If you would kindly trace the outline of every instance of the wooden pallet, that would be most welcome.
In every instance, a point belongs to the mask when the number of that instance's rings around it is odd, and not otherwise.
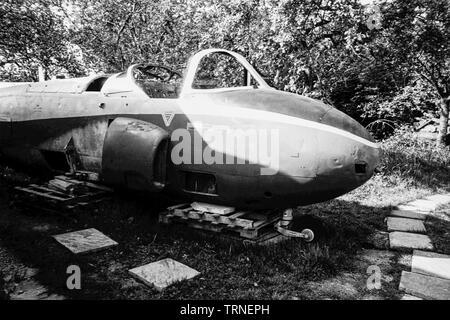
[[[273,225],[282,217],[274,211],[259,212],[249,211],[240,211],[223,214],[213,213],[202,211],[194,210],[190,204],[181,204],[179,205],[167,208],[167,211],[160,213],[159,217],[159,221],[166,224],[175,223],[181,223],[193,228],[220,233],[232,233],[237,234],[242,238],[255,240],[265,235],[268,231],[273,232]]]
[[[46,183],[38,185],[36,184],[31,184],[25,187],[15,187],[16,190],[27,197],[22,204],[24,207],[46,209],[49,211],[57,211],[60,209],[72,210],[76,208],[87,206],[96,203],[105,199],[113,190],[104,186],[90,182],[76,180],[66,176],[56,176],[54,179]],[[67,189],[57,188],[56,185],[67,186]]]

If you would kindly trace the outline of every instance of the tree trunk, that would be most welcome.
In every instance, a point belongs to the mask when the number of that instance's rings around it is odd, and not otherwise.
[[[440,115],[439,128],[437,142],[437,146],[439,147],[443,147],[445,146],[447,141],[446,140],[448,129],[449,112],[450,106],[450,97],[442,97],[439,107]]]

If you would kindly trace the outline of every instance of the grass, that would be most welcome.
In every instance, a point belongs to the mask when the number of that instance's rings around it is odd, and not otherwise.
[[[401,255],[383,251],[362,250],[367,246],[370,235],[377,230],[385,230],[384,219],[392,206],[430,194],[445,191],[449,180],[449,154],[435,149],[431,143],[421,142],[405,131],[401,131],[383,143],[384,155],[380,170],[367,184],[344,196],[324,203],[296,209],[295,223],[297,228],[311,227],[318,235],[317,242],[310,244],[294,239],[275,245],[264,247],[253,246],[174,226],[162,226],[157,223],[157,213],[168,205],[168,201],[157,197],[142,199],[126,195],[120,195],[94,208],[81,211],[72,216],[52,215],[34,211],[22,211],[15,207],[11,189],[13,185],[29,183],[33,178],[3,166],[0,170],[0,254],[11,257],[13,262],[0,262],[0,271],[13,277],[6,286],[12,290],[12,282],[24,280],[24,268],[31,267],[40,269],[36,279],[54,292],[72,298],[95,299],[389,299],[398,298],[398,280],[402,269],[397,263]],[[194,279],[170,287],[162,292],[154,290],[130,277],[127,270],[168,256],[202,272]],[[94,226],[120,243],[118,247],[86,256],[73,256],[55,242],[50,235]],[[438,219],[429,222],[440,248],[446,253],[450,247],[448,220]],[[82,271],[82,291],[70,291],[65,288],[66,268],[73,263],[79,265]],[[383,267],[383,285],[381,290],[369,291],[366,286],[368,266],[374,263]]]

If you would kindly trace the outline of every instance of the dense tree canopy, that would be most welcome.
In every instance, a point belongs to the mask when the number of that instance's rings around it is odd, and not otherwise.
[[[42,67],[49,74],[57,72],[62,69],[66,70],[75,75],[79,73],[80,66],[78,65],[68,37],[68,31],[63,22],[62,18],[50,7],[50,1],[12,0],[1,0],[0,5],[0,68],[0,79],[6,79],[11,81],[30,80],[37,80],[38,65]]]
[[[406,69],[414,74],[431,87],[436,98],[436,102],[441,118],[438,143],[444,143],[448,124],[450,100],[450,2],[446,0],[398,0],[386,3],[385,16],[388,25],[386,30],[390,33],[386,37],[396,62],[406,65]]]
[[[377,1],[375,6],[364,6],[357,0],[135,0],[114,1],[110,0],[1,0],[0,12],[0,78],[12,80],[35,80],[37,65],[41,65],[53,76],[60,72],[76,75],[97,71],[113,72],[125,69],[129,65],[136,62],[151,61],[171,66],[181,71],[188,57],[201,48],[219,47],[241,52],[277,88],[306,95],[326,101],[356,118],[364,124],[385,123],[392,127],[400,123],[412,123],[416,117],[439,112],[441,117],[440,142],[444,140],[447,129],[449,103],[450,45],[450,12],[448,0],[392,0]],[[370,125],[380,137],[389,132],[389,128]]]

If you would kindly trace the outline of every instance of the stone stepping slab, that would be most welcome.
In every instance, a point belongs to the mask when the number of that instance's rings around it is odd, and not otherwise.
[[[89,253],[97,251],[118,245],[118,243],[108,237],[96,229],[92,228],[58,235],[54,235],[53,238],[68,249],[74,254]]]
[[[406,294],[404,294],[401,298],[400,300],[423,300],[423,299],[412,295]]]
[[[450,280],[447,280],[426,275],[415,273],[403,271],[401,277],[399,289],[404,291],[409,294],[425,299],[444,300],[450,300]]]
[[[431,201],[423,200],[417,200],[412,202],[400,205],[396,207],[399,210],[406,210],[413,211],[426,212],[430,213],[435,211],[436,210],[438,206],[432,202]]]
[[[424,223],[421,221],[416,219],[412,219],[396,217],[388,217],[387,219],[387,223],[388,231],[398,231],[409,232],[426,233],[426,229]]]
[[[412,259],[412,263],[411,272],[418,273],[428,275],[445,279],[450,280],[450,256],[448,255],[440,254],[432,252],[427,252],[418,250],[414,250]]]
[[[169,258],[167,258],[146,265],[129,270],[130,274],[134,277],[140,280],[159,291],[161,291],[172,284],[181,281],[194,278],[201,273],[179,262]]]
[[[390,248],[393,249],[405,251],[409,251],[413,249],[429,250],[433,250],[434,248],[430,238],[426,235],[396,231],[389,233]]]
[[[435,203],[439,206],[441,206],[450,203],[450,193],[448,194],[440,194],[429,196],[423,199],[431,201]]]
[[[423,199],[416,200],[405,204],[397,206],[398,211],[399,210],[416,211],[421,212],[428,212],[428,213],[436,211],[439,207],[445,204],[450,203],[450,194],[435,195],[429,196]]]
[[[393,210],[392,212],[391,210],[390,216],[397,217],[413,219],[421,220],[425,220],[427,216],[428,215],[422,212],[406,210]]]

